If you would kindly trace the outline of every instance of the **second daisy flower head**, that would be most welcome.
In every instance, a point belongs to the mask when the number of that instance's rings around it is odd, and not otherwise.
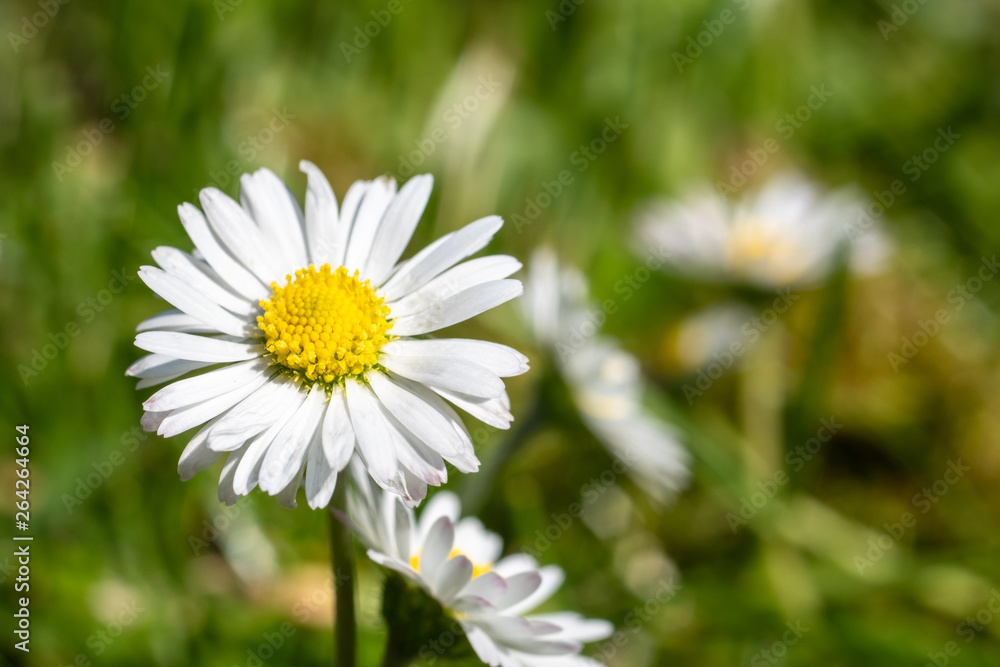
[[[152,252],[158,267],[144,266],[138,275],[173,307],[139,325],[136,345],[150,353],[131,366],[127,374],[140,378],[139,388],[169,383],[145,402],[144,427],[168,437],[199,427],[181,457],[178,470],[185,480],[226,455],[219,487],[220,499],[231,504],[257,486],[291,507],[303,484],[310,507],[324,507],[331,498],[338,475],[356,454],[375,482],[412,505],[425,498],[428,486],[447,481],[446,461],[462,472],[475,472],[479,466],[469,434],[452,405],[497,428],[507,428],[513,419],[503,379],[529,370],[526,357],[510,347],[479,340],[422,337],[490,310],[522,293],[521,283],[508,277],[522,267],[512,256],[490,256],[462,261],[486,246],[503,224],[498,216],[488,216],[442,237],[407,260],[400,261],[431,195],[432,177],[416,176],[397,191],[396,182],[385,178],[354,183],[339,204],[326,178],[316,166],[304,160],[299,167],[309,176],[304,210],[277,175],[265,169],[243,176],[239,203],[212,187],[201,191],[202,211],[188,203],[178,207],[181,220],[196,249],[190,253],[164,246]]]

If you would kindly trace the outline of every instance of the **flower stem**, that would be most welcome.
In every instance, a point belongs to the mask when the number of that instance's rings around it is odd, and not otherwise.
[[[337,667],[356,667],[356,625],[354,595],[354,563],[350,529],[335,516],[332,510],[338,510],[346,513],[346,496],[349,480],[345,470],[338,478],[329,516],[331,556],[335,597],[335,651]]]

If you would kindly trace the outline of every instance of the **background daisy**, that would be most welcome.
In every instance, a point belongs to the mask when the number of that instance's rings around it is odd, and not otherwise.
[[[476,517],[461,518],[461,506],[457,496],[447,491],[437,492],[421,511],[418,518],[394,496],[383,492],[369,481],[360,465],[352,467],[356,491],[349,496],[349,518],[373,561],[396,572],[437,600],[449,615],[457,619],[478,657],[488,665],[509,667],[580,666],[601,664],[578,655],[584,643],[600,640],[612,634],[614,627],[606,621],[585,619],[572,612],[532,613],[555,594],[566,578],[562,569],[555,565],[541,566],[530,556],[521,552],[501,557],[504,545],[500,536],[485,529]],[[425,651],[434,637],[426,637]]]

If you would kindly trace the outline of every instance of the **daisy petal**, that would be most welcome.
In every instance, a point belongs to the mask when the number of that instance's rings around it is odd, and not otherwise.
[[[336,248],[336,230],[338,226],[338,207],[336,197],[325,176],[313,163],[303,160],[299,165],[302,172],[307,174],[308,182],[306,195],[305,228],[310,258],[317,266],[327,263],[338,266],[343,255],[343,248]]]
[[[281,180],[270,169],[262,168],[251,174],[244,174],[241,178],[240,198],[243,208],[259,225],[271,254],[277,253],[281,260],[278,264],[281,275],[292,272],[307,265],[308,259],[302,226],[303,216],[301,209],[296,199]]]
[[[434,581],[438,571],[448,557],[452,550],[454,538],[454,527],[451,521],[446,517],[441,517],[431,527],[424,542],[423,548],[418,557],[418,569],[427,580]]]
[[[474,286],[431,306],[420,312],[393,320],[392,334],[398,336],[413,336],[433,332],[457,324],[498,306],[522,294],[523,287],[519,280],[508,279],[489,282]]]
[[[459,261],[485,247],[503,224],[500,216],[490,216],[469,224],[457,231],[445,236],[436,244],[419,253],[410,261],[400,267],[384,286],[383,291],[391,302],[414,291]]]
[[[311,388],[304,401],[285,427],[275,438],[264,459],[260,474],[259,485],[262,490],[274,496],[288,485],[300,470],[305,459],[308,447],[319,424],[326,398],[325,390],[320,383],[315,383]]]
[[[396,182],[383,176],[374,180],[369,186],[362,200],[352,227],[343,265],[351,272],[355,270],[361,271],[366,265],[372,249],[372,245],[383,217],[396,192]],[[362,273],[362,280],[370,277]]]
[[[153,258],[163,270],[186,283],[213,302],[231,312],[240,315],[249,316],[256,312],[256,304],[234,293],[209,276],[205,271],[206,266],[189,254],[172,247],[160,246],[152,251]]]
[[[156,293],[172,305],[189,315],[221,332],[236,336],[245,336],[248,328],[247,320],[236,316],[215,303],[184,281],[156,267],[142,266],[138,273],[139,277]]]
[[[458,359],[451,359],[434,356],[416,356],[398,352],[397,341],[391,341],[383,347],[384,355],[382,362],[385,368],[413,381],[462,393],[490,398],[499,397],[505,390],[503,382],[498,376],[475,363]]]
[[[154,331],[140,333],[136,336],[135,346],[150,352],[169,355],[179,359],[217,363],[242,361],[263,356],[264,348],[257,343],[244,343],[183,333]]]
[[[391,482],[398,474],[398,462],[392,449],[389,445],[392,441],[392,435],[388,424],[381,414],[377,399],[369,389],[356,380],[347,380],[345,386],[348,411],[356,434],[359,451],[374,479],[384,488],[391,486]]]
[[[221,246],[211,230],[202,212],[190,203],[185,203],[178,207],[179,216],[186,231],[200,253],[229,286],[253,302],[267,297],[269,289],[235,259]]]
[[[433,176],[425,174],[413,177],[404,185],[393,199],[383,218],[372,243],[371,251],[366,265],[362,274],[376,285],[381,283],[389,274],[398,261],[409,242],[429,200],[433,185]]]
[[[471,580],[474,568],[472,563],[466,556],[461,555],[448,559],[439,569],[435,583],[436,596],[445,604],[451,601]]]

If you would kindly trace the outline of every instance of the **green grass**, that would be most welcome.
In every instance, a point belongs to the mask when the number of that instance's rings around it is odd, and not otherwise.
[[[995,4],[925,2],[896,32],[881,33],[895,3],[587,0],[557,22],[558,3],[406,1],[348,63],[344,47],[391,3],[51,2],[58,11],[24,41],[12,39],[48,4],[17,1],[0,8],[5,45],[0,60],[0,277],[6,386],[0,402],[12,449],[0,462],[3,494],[13,494],[15,424],[31,425],[32,640],[30,657],[13,650],[9,632],[0,653],[10,663],[39,665],[247,665],[287,622],[292,630],[267,664],[320,665],[332,660],[325,515],[303,507],[290,513],[256,492],[215,540],[204,526],[225,517],[215,495],[217,468],[181,484],[175,465],[187,435],[167,441],[137,431],[144,396],[122,372],[140,353],[132,344],[135,324],[162,307],[134,275],[158,244],[190,249],[175,207],[211,183],[235,196],[238,174],[267,165],[303,194],[300,158],[320,165],[341,197],[352,180],[402,171],[423,141],[423,165],[437,177],[433,198],[411,249],[484,214],[499,213],[509,222],[490,248],[525,259],[544,241],[587,272],[595,299],[616,298],[615,283],[639,266],[626,234],[631,211],[648,196],[678,193],[692,180],[721,181],[770,139],[779,145],[740,192],[782,167],[798,166],[832,187],[854,183],[874,197],[900,178],[905,186],[884,216],[897,247],[889,272],[868,281],[849,279],[806,294],[783,321],[784,333],[689,407],[679,372],[663,351],[684,315],[734,294],[656,274],[609,318],[605,328],[640,358],[657,389],[657,408],[684,426],[695,463],[693,485],[670,510],[656,511],[626,479],[542,554],[569,574],[558,605],[615,621],[625,638],[608,662],[623,665],[923,665],[953,641],[960,650],[949,665],[998,665],[1000,622],[970,634],[962,620],[985,607],[1000,577],[998,332],[1000,288],[991,280],[959,307],[951,291],[968,280],[1000,243],[1000,107]],[[504,469],[481,515],[515,549],[530,545],[611,461],[577,419],[556,385],[547,388],[546,420]],[[726,521],[759,482],[743,459],[768,418],[780,457],[801,444],[831,415],[845,426],[735,535]],[[382,575],[361,557],[361,654],[364,665],[378,665],[385,633],[378,611]],[[520,325],[513,305],[455,330],[513,343],[545,366]],[[860,575],[854,559],[907,511],[916,522]],[[942,308],[950,320],[896,372],[889,357]],[[913,499],[959,459],[971,469],[928,508]],[[652,614],[636,617],[660,579],[676,569],[682,587]],[[515,416],[531,412],[540,372],[510,382]],[[781,123],[821,85],[833,92],[797,129]],[[579,150],[603,131],[609,119],[627,127],[592,161]],[[960,136],[924,170],[912,163],[949,127]],[[720,33],[679,71],[676,60],[707,25]],[[796,621],[809,629],[781,658],[766,655]],[[538,197],[565,170],[571,177],[547,207]],[[761,414],[759,387],[778,393],[778,408]],[[100,633],[113,633],[134,602],[142,610],[109,642]],[[503,438],[487,428],[480,444],[484,458]],[[13,502],[2,503],[5,521],[13,525]]]

